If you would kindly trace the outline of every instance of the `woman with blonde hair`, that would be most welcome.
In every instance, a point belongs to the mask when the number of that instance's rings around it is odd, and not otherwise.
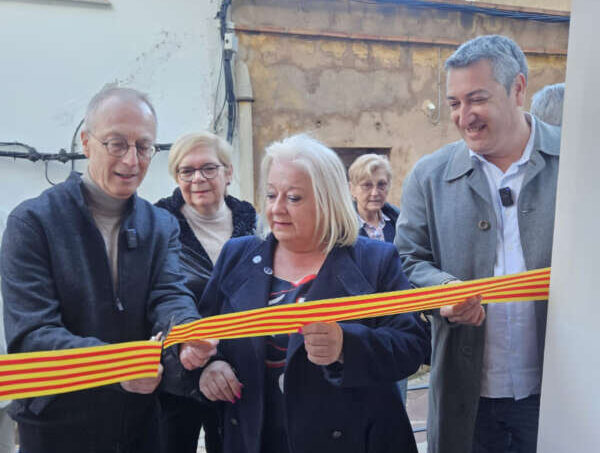
[[[387,202],[389,192],[392,180],[392,169],[388,159],[384,156],[376,154],[365,154],[360,156],[353,162],[348,171],[350,188],[357,212],[361,235],[375,239],[393,243],[395,235],[395,225],[399,212],[398,208]]]
[[[224,453],[346,453],[399,451],[413,453],[417,451],[412,431],[395,382],[413,373],[429,352],[429,336],[422,321],[411,313],[345,322],[309,323],[294,334],[220,341],[219,357],[204,368],[200,380],[200,390],[210,401],[224,401]],[[404,289],[409,287],[393,245],[360,237],[343,165],[334,151],[306,135],[297,135],[269,145],[262,163],[261,180],[263,221],[260,236],[234,239],[226,244],[201,301],[213,307],[212,315],[291,303]]]
[[[169,154],[169,172],[178,185],[172,195],[157,202],[157,206],[165,209],[177,218],[180,228],[180,238],[182,249],[180,255],[181,268],[187,279],[187,285],[199,300],[225,242],[230,238],[253,234],[256,226],[256,213],[251,204],[226,194],[226,190],[232,179],[231,146],[222,138],[207,132],[184,135],[174,143]],[[176,361],[175,355],[167,353],[165,360],[165,372],[162,389],[166,390],[160,394],[161,408],[161,430],[162,448],[165,453],[196,453],[200,429],[204,426],[207,453],[219,453],[222,449],[222,440],[219,432],[217,407],[203,400],[198,389],[198,375],[184,370]],[[203,306],[198,310],[203,313]]]

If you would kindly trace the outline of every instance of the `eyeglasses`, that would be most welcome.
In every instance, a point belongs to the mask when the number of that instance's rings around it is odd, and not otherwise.
[[[156,152],[156,149],[153,143],[148,141],[137,142],[133,145],[131,145],[123,138],[112,138],[106,141],[102,141],[88,131],[90,136],[97,140],[101,144],[102,144],[110,155],[120,158],[127,154],[131,146],[135,146],[138,159],[145,161],[150,160]]]
[[[388,183],[383,181],[379,181],[375,186],[372,182],[367,182],[360,184],[359,185],[362,191],[367,192],[371,192],[375,187],[378,191],[382,192],[385,192],[388,188]]]
[[[177,168],[177,174],[182,181],[189,182],[193,181],[197,171],[206,179],[212,179],[216,177],[219,171],[219,168],[224,166],[222,165],[212,164],[208,164],[198,168],[188,167]]]

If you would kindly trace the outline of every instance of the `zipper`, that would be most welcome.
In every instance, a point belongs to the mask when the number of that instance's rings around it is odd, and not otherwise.
[[[96,232],[96,235],[102,245],[104,256],[105,265],[108,272],[108,276],[113,298],[113,302],[116,308],[119,312],[123,312],[125,308],[118,295],[119,283],[115,289],[115,286],[110,265],[108,253],[104,239],[91,214],[92,213],[86,212],[86,216]],[[119,230],[117,243],[118,253],[117,274],[120,281],[120,272],[121,250],[120,243],[123,223],[121,223]]]
[[[122,248],[121,243],[123,235],[124,228],[123,227],[125,218],[124,220],[123,218],[119,227],[119,231],[117,241],[117,273],[116,271],[118,281],[117,282],[116,289],[112,278],[112,272],[110,275],[112,286],[114,293],[114,299],[116,307],[119,312],[124,312],[125,308],[120,298],[119,299],[120,289],[121,276],[122,252],[121,254]]]

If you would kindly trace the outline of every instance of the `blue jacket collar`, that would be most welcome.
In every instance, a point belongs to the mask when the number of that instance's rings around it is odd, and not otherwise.
[[[267,300],[270,289],[273,272],[273,257],[277,241],[271,233],[264,241],[256,242],[254,246],[249,248],[233,271],[223,282],[222,289],[226,294],[236,301],[236,310],[239,311],[263,307]],[[327,296],[327,294],[336,294],[336,297],[371,293],[375,290],[364,277],[352,256],[353,247],[334,247],[325,260],[316,278],[306,296],[306,300],[317,300]],[[231,297],[240,292],[247,294],[252,294],[252,297]]]
[[[265,307],[271,289],[273,270],[273,257],[277,241],[271,233],[264,241],[258,241],[248,249],[233,270],[225,279],[221,287],[233,305],[236,312],[250,310]],[[311,287],[306,295],[306,301],[373,293],[375,290],[361,272],[352,255],[356,249],[351,247],[335,247],[328,255]],[[288,360],[303,343],[302,336],[292,333],[288,347]],[[264,337],[252,339],[258,357],[262,357],[264,346]]]

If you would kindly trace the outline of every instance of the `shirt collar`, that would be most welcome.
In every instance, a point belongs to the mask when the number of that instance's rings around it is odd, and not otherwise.
[[[519,160],[515,162],[510,166],[519,166],[523,165],[527,163],[531,157],[534,145],[535,137],[535,117],[526,112],[525,113],[525,117],[530,126],[530,130],[531,130],[529,138],[525,148]],[[473,159],[473,157],[484,163],[489,163],[489,161],[482,156],[473,151],[469,149],[469,154]]]
[[[380,211],[381,219],[379,223],[379,227],[384,227],[386,222],[391,220],[381,209]],[[366,222],[357,212],[357,216],[360,224],[362,228],[363,227],[368,226],[372,228],[371,225]]]

